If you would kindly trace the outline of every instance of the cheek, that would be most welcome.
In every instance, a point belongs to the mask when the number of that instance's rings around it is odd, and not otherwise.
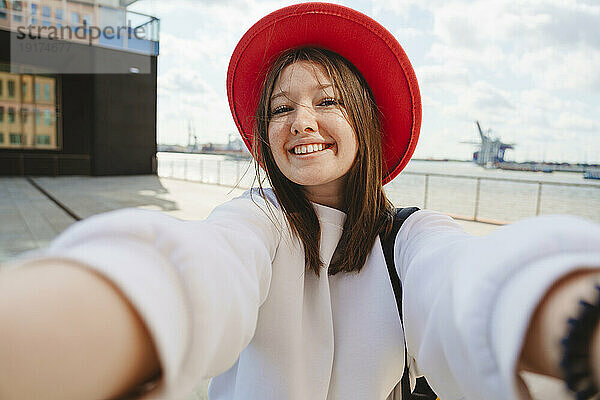
[[[337,128],[340,133],[339,138],[346,153],[353,158],[356,156],[358,148],[358,139],[354,131],[350,125],[345,121],[339,124]]]
[[[275,162],[280,169],[282,168],[282,161],[284,161],[286,157],[284,146],[284,138],[279,127],[275,124],[270,124],[267,134],[268,132],[269,147],[273,158]]]
[[[284,138],[282,134],[281,124],[271,122],[269,125],[268,132],[267,130],[269,143],[273,151],[277,151],[282,145]]]

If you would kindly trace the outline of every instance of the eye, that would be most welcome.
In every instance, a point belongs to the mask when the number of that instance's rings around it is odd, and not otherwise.
[[[338,100],[334,98],[326,98],[322,100],[321,101],[318,105],[320,106],[324,106],[324,107],[341,105],[342,104],[341,101]]]
[[[284,113],[292,110],[292,108],[286,105],[280,105],[271,111],[271,115],[276,115]]]

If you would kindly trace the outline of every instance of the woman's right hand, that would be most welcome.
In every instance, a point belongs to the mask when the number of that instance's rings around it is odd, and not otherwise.
[[[129,303],[116,287],[97,273],[74,262],[54,259],[25,262],[13,268],[1,268],[0,273],[0,399],[109,399],[125,394],[144,381],[158,376],[160,368],[156,351],[146,327]]]

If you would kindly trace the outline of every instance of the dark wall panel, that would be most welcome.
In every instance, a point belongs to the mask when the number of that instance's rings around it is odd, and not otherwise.
[[[95,75],[95,129],[93,159],[93,174],[98,175],[139,174],[149,174],[153,173],[152,161],[156,153],[156,58],[152,58],[152,74],[123,74]]]
[[[7,62],[10,58],[10,39],[11,37],[9,32],[8,31],[0,30],[0,62]]]
[[[62,93],[59,94],[62,102],[62,152],[66,154],[84,154],[91,155],[93,147],[94,127],[94,79],[93,75],[74,74],[60,76]]]

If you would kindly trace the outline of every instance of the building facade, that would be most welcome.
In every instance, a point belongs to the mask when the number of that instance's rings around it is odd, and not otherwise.
[[[102,175],[155,173],[156,135],[156,69],[158,53],[158,19],[130,12],[126,7],[134,1],[114,0],[92,1],[51,0],[19,1],[0,0],[0,175],[48,175],[81,174]],[[131,35],[135,31],[145,35]]]
[[[47,149],[60,150],[58,126],[56,95],[56,78],[50,77],[25,74],[16,74],[0,71],[0,149]]]

